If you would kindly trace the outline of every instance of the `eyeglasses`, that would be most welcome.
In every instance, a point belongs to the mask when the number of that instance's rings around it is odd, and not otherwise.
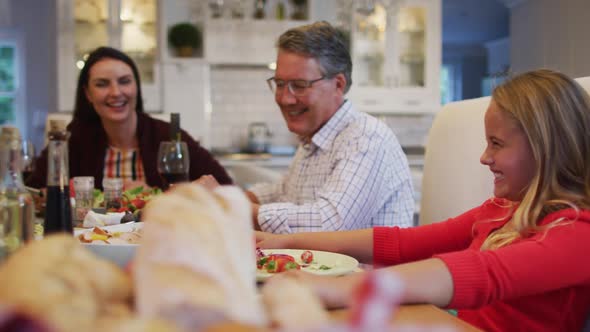
[[[289,92],[295,96],[302,96],[306,94],[308,88],[312,87],[313,83],[320,81],[328,77],[325,75],[317,79],[308,81],[306,80],[283,80],[272,77],[266,80],[271,91],[276,94],[276,93],[281,92],[286,87],[288,88]]]

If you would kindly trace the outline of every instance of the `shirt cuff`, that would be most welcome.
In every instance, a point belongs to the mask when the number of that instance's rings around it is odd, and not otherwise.
[[[258,224],[261,230],[265,232],[276,233],[291,233],[291,230],[288,224],[288,220],[287,218],[288,214],[280,213],[282,203],[274,203],[272,204],[268,204],[260,205],[259,207],[257,219]]]
[[[400,262],[399,241],[399,227],[373,227],[373,263],[375,267],[380,267],[393,265]]]

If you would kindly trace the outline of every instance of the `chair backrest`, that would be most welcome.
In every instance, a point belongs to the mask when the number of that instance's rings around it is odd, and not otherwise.
[[[490,96],[446,104],[436,116],[428,136],[425,152],[425,158],[422,185],[421,209],[419,219],[420,225],[441,221],[458,215],[480,204],[493,195],[493,177],[489,169],[479,163],[479,159],[485,147],[484,115],[490,101]],[[583,77],[575,80],[590,93],[590,77]]]
[[[487,168],[479,163],[479,158],[486,144],[484,132],[484,115],[490,100],[490,96],[476,99],[468,100],[446,104],[436,116],[429,132],[425,150],[425,158],[422,185],[421,209],[419,219],[420,225],[446,220],[482,203],[493,194],[493,177]]]

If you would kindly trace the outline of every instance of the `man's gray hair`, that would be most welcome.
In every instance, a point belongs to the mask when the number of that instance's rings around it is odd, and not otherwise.
[[[351,73],[352,71],[352,63],[347,41],[341,32],[325,21],[320,21],[312,24],[301,26],[287,30],[278,38],[277,47],[282,50],[317,59],[324,75],[329,78],[333,77],[339,73],[345,74],[346,82],[344,93],[348,92],[352,83]]]

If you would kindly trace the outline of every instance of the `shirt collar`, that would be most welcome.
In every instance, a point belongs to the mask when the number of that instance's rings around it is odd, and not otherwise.
[[[352,108],[352,103],[346,99],[345,101],[333,116],[315,133],[311,139],[311,143],[321,149],[328,149],[337,135],[352,121],[354,112]]]

